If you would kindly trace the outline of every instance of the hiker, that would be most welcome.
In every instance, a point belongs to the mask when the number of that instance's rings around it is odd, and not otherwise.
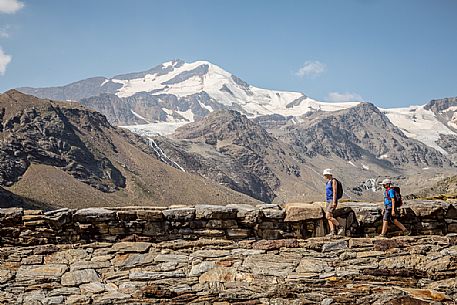
[[[342,235],[344,232],[344,227],[340,225],[338,221],[332,216],[334,212],[337,207],[339,197],[337,193],[338,185],[338,181],[333,176],[331,169],[324,169],[323,174],[324,178],[327,179],[326,186],[326,217],[329,222],[330,232],[327,236]],[[342,187],[340,186],[340,187],[342,191]]]
[[[401,204],[401,197],[399,188],[392,187],[392,181],[389,179],[385,179],[379,184],[382,184],[385,190],[384,193],[384,203],[383,220],[383,224],[381,233],[378,237],[386,237],[389,222],[394,224],[396,226],[402,231],[404,235],[410,235],[410,231],[407,230],[403,224],[399,222],[397,218],[398,212],[398,208]]]

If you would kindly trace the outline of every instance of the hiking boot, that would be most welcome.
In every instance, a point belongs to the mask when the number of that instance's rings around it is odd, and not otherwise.
[[[337,235],[344,236],[345,234],[345,230],[343,226],[339,226],[338,228]]]
[[[328,234],[324,236],[327,237],[335,237],[336,235],[336,233],[335,232],[331,232]]]
[[[386,234],[379,234],[378,237],[381,238],[386,238],[387,237]]]
[[[410,236],[411,235],[411,231],[409,230],[405,230],[404,232],[403,230],[403,235],[406,236]]]

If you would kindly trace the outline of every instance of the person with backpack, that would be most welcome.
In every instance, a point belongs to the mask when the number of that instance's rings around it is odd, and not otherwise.
[[[338,221],[333,216],[334,212],[337,207],[338,201],[342,196],[343,192],[342,185],[337,179],[333,178],[333,174],[331,169],[324,169],[323,174],[324,178],[327,180],[326,185],[326,217],[329,222],[330,232],[327,236],[344,235],[344,227],[340,225]]]
[[[384,203],[383,220],[383,224],[381,233],[378,237],[386,237],[387,232],[388,228],[388,224],[391,223],[398,227],[402,231],[404,235],[410,235],[410,231],[407,230],[403,224],[399,222],[397,218],[398,212],[398,208],[402,205],[402,201],[399,187],[392,187],[392,181],[389,179],[385,179],[379,184],[382,184],[385,190],[384,193]]]

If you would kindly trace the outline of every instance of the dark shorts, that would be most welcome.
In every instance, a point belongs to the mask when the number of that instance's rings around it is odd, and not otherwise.
[[[333,202],[331,201],[327,201],[326,204],[326,212],[333,214],[335,210],[335,208],[333,206]]]
[[[389,221],[387,222],[393,223],[395,219],[397,219],[398,212],[396,209],[396,215],[394,216],[392,216],[392,209],[391,207],[389,208],[385,208],[383,218],[384,221]]]

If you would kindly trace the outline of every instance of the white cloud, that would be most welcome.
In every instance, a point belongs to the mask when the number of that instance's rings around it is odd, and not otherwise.
[[[12,14],[18,11],[24,7],[24,3],[21,2],[17,0],[0,0],[0,13],[3,13]]]
[[[343,93],[337,92],[331,92],[327,95],[326,99],[327,101],[334,102],[340,102],[359,101],[363,101],[363,97],[356,93],[351,93],[347,92]]]
[[[1,47],[0,48],[0,75],[4,75],[5,74],[7,65],[11,62],[12,58],[12,56],[4,53]]]
[[[306,61],[304,64],[295,74],[300,77],[306,77],[304,76],[310,77],[314,77],[322,73],[326,70],[326,65],[318,61]]]

